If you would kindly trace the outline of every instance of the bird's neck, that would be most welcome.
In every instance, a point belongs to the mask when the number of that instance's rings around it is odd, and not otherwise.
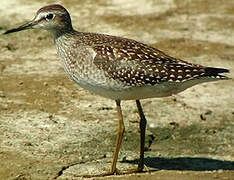
[[[71,27],[69,28],[64,29],[56,30],[58,29],[54,30],[53,29],[49,31],[51,32],[49,33],[51,33],[54,40],[55,40],[63,36],[68,36],[66,35],[73,34],[75,32],[77,32]]]

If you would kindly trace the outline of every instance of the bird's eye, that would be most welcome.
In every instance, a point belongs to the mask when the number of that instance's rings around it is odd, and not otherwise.
[[[55,15],[51,13],[50,13],[48,14],[47,14],[45,18],[46,18],[47,22],[48,21],[53,19]]]

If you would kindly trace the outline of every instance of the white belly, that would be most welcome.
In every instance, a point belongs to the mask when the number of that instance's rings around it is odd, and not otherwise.
[[[115,88],[117,89],[111,88],[109,88],[95,85],[79,83],[78,84],[85,89],[86,89],[93,93],[110,99],[119,100],[133,100],[151,98],[162,97],[171,96],[172,94],[176,94],[183,91],[188,88],[197,84],[204,83],[202,82],[214,81],[214,79],[210,79],[206,78],[204,79],[200,79],[177,83],[175,82],[166,82],[152,86],[133,87]]]

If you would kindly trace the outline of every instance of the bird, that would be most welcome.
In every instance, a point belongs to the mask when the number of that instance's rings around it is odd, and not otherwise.
[[[230,79],[221,73],[229,73],[228,69],[204,66],[187,62],[181,59],[170,56],[162,51],[143,43],[136,41],[132,39],[104,34],[77,31],[73,28],[71,18],[69,13],[61,4],[52,4],[43,7],[38,10],[34,18],[30,21],[18,27],[6,31],[4,34],[7,34],[29,29],[41,29],[49,31],[54,41],[61,64],[65,71],[71,79],[81,87],[95,94],[115,101],[116,105],[118,120],[118,132],[116,140],[116,146],[113,155],[110,171],[101,175],[111,175],[120,173],[116,167],[119,151],[125,130],[121,106],[121,102],[127,100],[132,100],[136,101],[136,106],[138,110],[140,121],[139,120],[140,138],[140,154],[137,169],[133,172],[140,172],[144,171],[144,158],[145,132],[147,123],[140,100],[150,98],[167,97],[181,92],[195,85],[207,82]]]

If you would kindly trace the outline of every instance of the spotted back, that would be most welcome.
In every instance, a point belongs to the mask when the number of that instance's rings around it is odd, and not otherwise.
[[[105,71],[107,76],[114,79],[122,82],[129,86],[133,86],[154,85],[158,84],[162,82],[184,82],[184,81],[203,76],[205,74],[205,70],[203,66],[198,65],[190,63],[171,57],[160,51],[152,47],[150,47],[142,43],[127,39],[114,37],[114,42],[113,40],[113,36],[111,36],[111,43],[98,44],[93,46],[93,50],[97,53],[94,59],[94,64],[99,68]]]

